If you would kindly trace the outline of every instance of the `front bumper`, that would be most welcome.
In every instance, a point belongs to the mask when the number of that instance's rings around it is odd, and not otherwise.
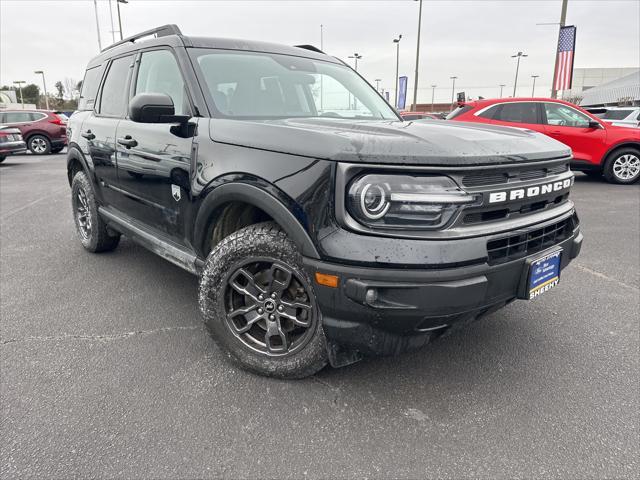
[[[527,263],[560,246],[563,250],[561,269],[565,268],[580,252],[583,237],[577,222],[565,238],[531,254],[490,266],[487,260],[462,266],[430,269],[350,266],[305,258],[305,267],[312,279],[316,272],[339,276],[339,288],[316,285],[315,289],[323,320],[323,326],[329,345],[330,359],[334,365],[347,364],[364,355],[388,355],[423,346],[455,325],[471,321],[498,309],[517,298],[525,298],[527,287]],[[477,237],[476,241],[486,249],[488,237]],[[402,240],[390,240],[394,248],[402,250]],[[441,243],[455,243],[454,239]]]

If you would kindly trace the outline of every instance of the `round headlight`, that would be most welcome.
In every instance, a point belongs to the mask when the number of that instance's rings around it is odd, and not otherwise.
[[[367,217],[373,220],[383,217],[387,212],[390,206],[388,199],[388,196],[383,186],[379,184],[373,184],[367,183],[362,189],[360,193],[360,206],[363,214]]]

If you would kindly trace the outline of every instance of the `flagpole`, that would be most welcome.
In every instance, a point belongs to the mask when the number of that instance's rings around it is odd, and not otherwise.
[[[556,49],[556,54],[554,68],[553,78],[552,82],[551,98],[557,98],[557,91],[555,87],[556,83],[556,78],[558,67],[559,49],[557,44]],[[561,12],[561,16],[560,20],[558,38],[558,44],[560,39],[560,33],[566,22],[566,16],[567,12],[568,0],[563,0]]]

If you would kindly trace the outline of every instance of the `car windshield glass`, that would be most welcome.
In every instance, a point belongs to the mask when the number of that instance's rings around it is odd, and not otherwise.
[[[324,117],[359,119],[398,119],[393,109],[364,80],[348,67],[328,62],[286,55],[250,52],[233,52],[203,49],[196,49],[195,56],[218,114],[223,117],[253,119],[267,118]]]
[[[624,110],[609,110],[602,115],[601,118],[608,120],[620,120],[624,119],[628,116],[634,111],[630,109],[626,109]]]

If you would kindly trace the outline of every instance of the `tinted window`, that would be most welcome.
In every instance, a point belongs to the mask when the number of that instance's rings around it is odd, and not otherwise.
[[[102,76],[103,68],[102,66],[98,66],[86,71],[82,86],[81,93],[78,106],[78,110],[93,110],[94,107],[100,81]]]
[[[477,115],[478,116],[483,118],[492,119],[497,110],[500,105],[494,105],[487,109]]]
[[[547,120],[546,123],[550,125],[588,128],[591,118],[573,108],[562,104],[552,103],[544,103],[544,106]]]
[[[519,102],[515,103],[503,103],[495,114],[492,119],[507,122],[537,124],[537,111],[536,104],[532,102]]]
[[[627,110],[609,110],[603,114],[600,118],[606,119],[609,120],[620,120],[624,119],[628,116],[634,111],[630,109],[625,109]]]
[[[46,117],[47,115],[43,113],[34,112],[30,112],[32,113],[29,113],[29,119],[32,121],[37,121],[42,119]]]
[[[128,76],[132,62],[133,56],[129,56],[116,59],[110,65],[102,90],[100,105],[100,113],[104,115],[113,116],[123,116],[125,111],[127,96],[126,88]]]
[[[31,112],[5,112],[5,123],[10,123],[31,122]]]
[[[136,83],[135,93],[163,93],[169,95],[173,101],[176,115],[181,115],[188,114],[190,109],[185,90],[184,84],[177,61],[171,52],[167,50],[144,52],[142,55]]]

